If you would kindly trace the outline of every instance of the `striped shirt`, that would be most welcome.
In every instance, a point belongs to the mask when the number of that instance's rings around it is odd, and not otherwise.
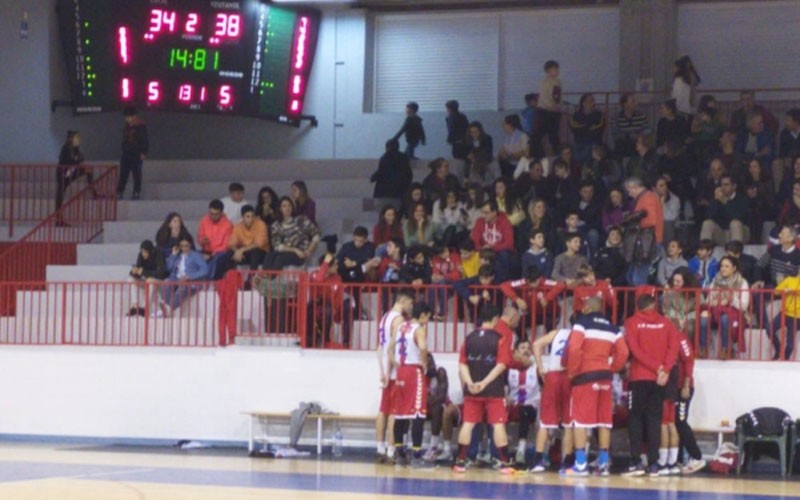
[[[794,245],[788,251],[784,251],[780,245],[776,245],[769,248],[761,257],[758,262],[758,266],[769,272],[769,282],[774,285],[779,283],[788,276],[796,276],[800,267],[800,253]]]
[[[620,110],[620,112],[614,117],[613,126],[615,137],[620,138],[635,138],[640,134],[644,132],[648,129],[648,120],[646,115],[642,112],[638,110],[634,111],[633,116],[629,117],[625,115],[624,110]]]

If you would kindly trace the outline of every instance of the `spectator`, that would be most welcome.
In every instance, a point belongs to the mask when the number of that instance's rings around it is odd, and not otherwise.
[[[728,256],[721,258],[719,272],[712,282],[711,289],[708,295],[708,309],[700,313],[700,352],[699,357],[703,359],[708,356],[708,335],[710,326],[718,326],[719,330],[721,349],[718,354],[723,360],[735,357],[737,343],[740,350],[744,351],[745,347],[743,333],[750,300],[749,286],[747,282],[738,271],[738,261]],[[729,350],[729,334],[731,343],[733,348]]]
[[[735,173],[740,171],[742,164],[742,160],[736,150],[736,144],[737,134],[731,130],[725,130],[719,140],[718,149],[715,153],[712,153],[710,162],[715,156],[720,159],[726,171]]]
[[[539,97],[537,102],[538,126],[530,140],[536,149],[541,145],[543,137],[547,136],[553,151],[557,150],[560,142],[559,137],[559,130],[561,118],[563,89],[562,84],[559,78],[560,68],[558,62],[549,59],[544,66],[545,76],[540,85]]]
[[[393,205],[386,205],[381,210],[378,221],[373,228],[373,242],[376,247],[376,252],[380,253],[382,248],[391,240],[396,238],[402,240],[403,238],[403,228],[398,211]]]
[[[259,191],[257,199],[257,203],[255,209],[255,214],[264,222],[268,229],[272,226],[270,225],[277,220],[279,213],[279,198],[275,191],[269,186],[263,186]]]
[[[172,250],[178,248],[179,242],[183,239],[187,239],[194,249],[194,241],[185,225],[181,216],[176,212],[170,212],[167,216],[162,224],[157,231],[155,240],[157,248],[165,259],[174,252]]]
[[[592,255],[599,248],[601,235],[603,233],[602,214],[603,201],[596,193],[594,184],[589,180],[583,180],[578,191],[579,199],[572,205],[572,211],[578,215],[580,231],[585,235],[588,241],[590,251]]]
[[[563,160],[568,167],[569,176],[575,179],[580,179],[583,165],[576,160],[573,146],[566,143],[560,145],[557,159]]]
[[[764,279],[764,283],[755,283],[753,288],[760,288],[763,284],[769,288],[773,287],[788,277],[797,275],[800,265],[800,250],[796,248],[797,235],[797,231],[794,225],[788,223],[782,225],[778,234],[778,240],[779,244],[769,247],[765,253],[759,259],[758,264],[761,269]]]
[[[446,122],[448,134],[447,137],[447,143],[452,146],[452,157],[461,160],[466,160],[468,154],[470,149],[466,141],[468,132],[469,124],[467,116],[459,111],[459,102],[456,100],[451,100],[446,102],[445,106],[447,111]]]
[[[666,251],[666,256],[659,260],[656,275],[656,282],[659,286],[663,287],[667,285],[669,279],[677,269],[684,267],[688,267],[688,263],[684,258],[682,245],[680,241],[674,239],[669,241]]]
[[[551,192],[550,206],[555,209],[555,216],[557,219],[563,217],[568,210],[573,206],[577,196],[578,187],[576,178],[570,175],[569,168],[566,162],[560,159],[553,161],[554,171],[554,175],[550,177],[550,194]]]
[[[404,241],[406,246],[410,248],[415,245],[433,246],[437,227],[431,220],[426,207],[424,203],[418,203],[413,206],[413,216],[405,221],[403,228]]]
[[[62,146],[59,156],[58,166],[56,170],[56,188],[55,211],[57,212],[62,206],[65,193],[69,185],[82,176],[85,176],[87,183],[91,186],[93,179],[91,167],[85,167],[81,165],[84,161],[84,156],[80,150],[80,133],[75,130],[68,130],[65,142]],[[62,226],[66,226],[62,214],[58,214],[57,225]]]
[[[800,274],[793,276],[787,276],[779,283],[775,290],[781,296],[782,312],[773,318],[771,325],[773,351],[773,360],[792,360],[795,339],[800,323],[800,304],[798,300],[800,293]]]
[[[136,263],[131,269],[129,274],[135,286],[135,296],[134,301],[130,310],[128,316],[140,315],[144,315],[146,308],[148,308],[152,300],[151,294],[157,289],[149,284],[159,282],[167,277],[166,263],[162,253],[158,251],[152,241],[146,240],[141,243]],[[142,291],[145,290],[145,297],[142,299]]]
[[[426,249],[422,246],[416,245],[409,248],[407,254],[405,263],[401,267],[399,273],[400,282],[412,285],[416,287],[424,285],[430,284],[432,280],[432,270],[430,262],[426,255]]]
[[[188,284],[189,281],[202,281],[211,278],[211,270],[203,255],[199,252],[194,250],[190,240],[182,238],[178,247],[173,249],[171,254],[166,261],[166,268],[168,275],[166,279],[167,283],[159,289],[161,293],[160,310],[156,312],[155,317],[171,317],[174,310],[180,306],[182,302],[200,290],[200,286]],[[224,217],[221,207],[218,214]]]
[[[230,222],[234,225],[238,224],[242,219],[242,208],[246,205],[250,205],[250,203],[244,200],[245,189],[242,183],[234,182],[230,184],[228,189],[229,195],[221,199],[224,207],[223,212]]]
[[[549,199],[549,181],[544,172],[544,167],[541,161],[537,160],[531,162],[527,171],[521,172],[518,176],[515,171],[515,182],[512,189],[520,200]]]
[[[711,239],[702,239],[697,247],[695,257],[689,260],[688,265],[689,269],[694,275],[700,288],[706,289],[710,286],[719,270],[719,264],[716,258],[713,257],[714,243]]]
[[[800,220],[800,179],[796,179],[792,185],[792,194],[791,198],[785,201],[779,214],[777,220],[778,225],[791,224],[797,224]]]
[[[695,220],[701,221],[706,219],[706,213],[710,204],[714,201],[717,191],[720,187],[722,177],[728,173],[721,158],[716,157],[710,161],[708,174],[702,178],[698,178],[697,195],[696,201],[694,206],[695,212]]]
[[[291,196],[294,206],[294,216],[303,216],[316,226],[317,225],[316,214],[316,206],[314,200],[310,197],[306,182],[298,180],[291,183]]]
[[[503,301],[503,295],[492,290],[491,291],[487,288],[501,282],[496,279],[495,273],[491,265],[487,264],[482,264],[478,271],[477,276],[460,280],[454,283],[453,287],[455,292],[467,306],[470,322],[488,304],[493,305],[499,309]]]
[[[574,150],[575,160],[583,167],[591,158],[592,150],[592,146],[603,142],[603,137],[605,126],[605,118],[602,112],[595,107],[595,100],[592,94],[587,93],[581,96],[578,109],[574,113],[570,120],[570,127],[572,131],[574,139]]]
[[[526,107],[520,112],[521,124],[523,132],[531,139],[534,137],[537,126],[537,119],[538,94],[534,93],[529,93],[524,96]],[[541,144],[533,144],[531,140],[529,150],[538,158],[544,157],[544,152],[541,147]]]
[[[418,116],[419,107],[418,103],[411,101],[406,106],[405,110],[406,118],[402,127],[395,135],[392,139],[397,140],[405,134],[406,146],[405,154],[410,159],[416,159],[415,150],[420,144],[424,146],[426,143],[426,138],[424,128],[422,124],[422,118]]]
[[[476,222],[481,216],[481,208],[485,200],[485,192],[478,184],[468,184],[466,191],[465,208],[467,212],[468,218],[467,226],[470,231],[473,228]]]
[[[716,244],[723,245],[732,239],[748,243],[750,236],[749,225],[750,215],[748,211],[749,204],[747,198],[736,194],[736,183],[730,175],[724,175],[721,179],[720,186],[716,192],[714,201],[710,204],[706,215],[707,219],[703,223],[700,238],[713,240]]]
[[[758,113],[754,113],[748,117],[746,130],[739,133],[736,140],[736,152],[747,160],[754,158],[763,160],[766,164],[770,165],[774,156],[773,148],[775,141],[774,136],[765,126],[764,116]]]
[[[449,190],[446,194],[439,199],[434,204],[432,218],[432,222],[438,229],[437,238],[443,246],[454,248],[464,239],[469,238],[469,214],[464,203],[459,200],[458,192],[454,190]]]
[[[756,103],[755,96],[755,92],[751,90],[745,90],[740,93],[740,100],[742,107],[734,111],[731,116],[729,128],[733,129],[737,134],[747,132],[748,122],[748,117],[754,113],[762,114],[767,131],[768,129],[774,137],[778,132],[779,128],[779,123],[776,117],[767,109],[763,106]]]
[[[663,147],[663,154],[659,160],[657,167],[658,175],[667,179],[669,189],[677,195],[682,200],[691,200],[695,199],[695,189],[692,181],[696,174],[696,170],[692,165],[690,159],[686,153],[686,146],[673,140],[668,140]],[[657,182],[657,178],[652,180],[651,186]]]
[[[123,130],[122,155],[120,162],[120,172],[117,193],[117,198],[122,200],[126,186],[128,177],[132,173],[134,182],[132,199],[137,201],[140,197],[142,180],[142,167],[149,150],[149,143],[146,124],[138,116],[136,108],[127,106],[123,111],[125,125]]]
[[[582,240],[580,234],[576,233],[570,233],[565,236],[565,242],[566,250],[555,258],[553,270],[551,277],[554,281],[565,282],[570,289],[577,284],[578,270],[582,265],[588,265],[588,260],[584,255],[580,253]]]
[[[247,265],[250,271],[257,271],[270,249],[268,230],[266,224],[255,215],[255,209],[250,205],[246,205],[241,208],[241,221],[234,226],[229,241],[229,250],[227,260],[235,265]],[[245,289],[249,288],[249,276],[245,283]]]
[[[671,97],[676,102],[677,111],[688,121],[694,113],[696,86],[700,83],[701,79],[695,69],[689,56],[685,55],[674,62],[674,76]]]
[[[582,225],[577,212],[571,211],[567,213],[565,220],[565,225],[558,231],[559,239],[557,250],[559,252],[565,251],[566,247],[566,238],[572,234],[579,234],[581,237],[581,243],[579,252],[588,259],[592,258],[591,246],[587,238],[587,233]]]
[[[350,327],[353,315],[353,304],[349,297],[345,296],[343,283],[338,271],[338,267],[334,254],[326,253],[320,260],[320,267],[310,274],[309,282],[316,284],[310,290],[310,303],[308,309],[307,347],[323,347],[331,345],[331,331],[333,324],[341,322],[342,346],[349,347],[350,335]]]
[[[664,237],[667,242],[675,237],[675,230],[676,224],[680,216],[682,207],[681,203],[681,199],[669,190],[667,179],[663,176],[658,178],[654,187],[654,191],[659,197],[662,203],[662,207],[664,220]]]
[[[449,163],[446,159],[439,157],[428,164],[431,173],[423,180],[423,190],[426,200],[431,203],[445,196],[447,192],[452,190],[456,191],[460,191],[460,185],[456,176],[450,173],[450,167]]]
[[[466,170],[464,175],[465,179],[465,183],[476,183],[484,187],[489,185],[496,177],[492,164],[494,158],[493,141],[492,137],[485,132],[481,122],[474,121],[470,123],[469,130],[468,139],[470,150],[467,156]]]
[[[530,268],[534,267],[538,269],[541,276],[549,279],[552,273],[554,265],[554,258],[547,248],[545,232],[541,229],[533,229],[529,234],[528,240],[529,244],[528,250],[523,254],[521,259],[522,267],[522,276],[528,276]]]
[[[647,131],[648,127],[648,123],[647,116],[638,108],[636,96],[631,93],[624,93],[620,98],[620,109],[613,122],[612,129],[612,134],[614,142],[614,152],[616,157],[620,159],[626,159],[636,155],[636,143],[639,136]]]
[[[787,170],[788,174],[784,173],[784,177],[782,178],[776,200],[779,207],[783,207],[786,202],[792,198],[793,192],[793,187],[796,181],[800,181],[800,156],[790,159],[790,169]]]
[[[600,192],[604,193],[607,188],[620,181],[621,173],[621,167],[611,158],[608,146],[602,143],[597,143],[592,146],[592,151],[590,160],[583,170],[582,177],[593,179]]]
[[[547,207],[544,199],[531,200],[528,204],[527,218],[517,228],[518,253],[524,253],[528,247],[521,245],[527,242],[527,236],[534,230],[541,230],[544,234],[546,246],[551,253],[553,253],[558,244],[556,227],[551,216],[547,211]]]
[[[520,203],[511,187],[509,179],[501,177],[494,181],[492,194],[492,198],[497,204],[498,210],[506,215],[513,226],[518,226],[525,218],[525,214]]]
[[[577,318],[585,307],[585,303],[591,298],[600,298],[603,308],[603,310],[609,312],[611,318],[617,318],[617,312],[618,306],[615,293],[610,281],[603,279],[598,279],[592,267],[588,264],[583,264],[578,268],[577,275],[577,279],[573,291],[573,317]]]
[[[413,206],[419,203],[426,203],[422,184],[415,182],[410,185],[410,186],[403,199],[403,202],[401,206],[401,214],[403,219],[410,219],[413,215]]]
[[[273,270],[281,270],[290,266],[304,266],[308,260],[314,253],[320,240],[319,230],[313,222],[303,215],[295,215],[293,200],[288,197],[281,197],[279,206],[282,217],[271,226],[272,247],[273,251],[266,257],[263,268]]]
[[[220,279],[228,267],[228,246],[233,230],[233,226],[223,212],[225,206],[218,198],[209,202],[208,213],[200,221],[197,236],[203,258],[207,261],[209,269],[208,277],[214,280]]]
[[[758,243],[762,241],[763,222],[770,220],[774,220],[775,213],[773,200],[775,199],[774,186],[773,182],[759,160],[753,159],[748,164],[748,170],[744,177],[744,193],[745,197],[748,202],[749,224],[749,230],[752,242]]]
[[[384,154],[380,159],[377,171],[370,176],[370,182],[374,183],[373,197],[379,200],[379,203],[385,204],[390,203],[398,205],[413,181],[413,174],[411,170],[408,156],[399,152],[399,141],[392,139],[386,142]]]
[[[435,314],[434,319],[437,321],[444,321],[447,315],[447,306],[450,287],[457,281],[463,278],[461,271],[462,266],[461,261],[460,254],[452,252],[449,247],[443,246],[434,249],[434,255],[431,262],[432,272],[431,280],[432,284],[439,285],[429,296],[429,300],[434,307]]]
[[[645,188],[640,178],[632,177],[625,181],[625,188],[628,194],[633,200],[634,205],[632,215],[639,218],[638,226],[639,230],[652,230],[654,234],[655,245],[661,245],[663,241],[664,218],[662,205],[658,195]],[[639,286],[646,283],[653,256],[647,255],[645,261],[630,263],[627,281],[631,286]]]
[[[477,276],[480,265],[480,255],[475,246],[474,242],[470,239],[463,240],[458,248],[461,259],[462,271],[463,278],[473,278]]]
[[[510,275],[515,248],[513,227],[505,213],[499,212],[497,204],[494,200],[488,200],[481,208],[482,216],[476,223],[471,232],[471,238],[475,244],[476,248],[482,249],[487,248],[493,250],[496,255],[496,262],[495,273],[500,281],[505,280]]]
[[[593,267],[597,278],[610,281],[611,285],[617,287],[626,285],[626,280],[627,264],[622,253],[622,247],[623,233],[621,227],[617,226],[612,226],[608,228],[608,235],[604,246],[600,247],[593,255]]]
[[[779,138],[779,157],[786,160],[800,156],[800,108],[793,108],[786,112],[785,123],[785,127],[781,132]]]
[[[504,139],[498,151],[498,157],[501,173],[504,176],[511,179],[521,158],[528,156],[529,152],[529,136],[523,131],[519,116],[515,114],[505,116],[503,123]]]
[[[718,110],[717,103],[713,96],[707,95],[701,99],[701,103],[698,109],[698,113],[691,122],[691,127],[692,141],[691,148],[694,154],[695,160],[695,164],[699,164],[711,155],[714,149],[717,145],[726,129],[726,125]]]
[[[405,253],[405,248],[401,238],[392,238],[386,244],[386,249],[385,254],[378,265],[377,272],[378,283],[399,283],[399,271],[402,265],[403,258]],[[388,289],[387,292],[387,300],[384,300],[384,304],[389,304],[388,297]]]
[[[534,325],[543,325],[547,331],[552,328],[558,320],[560,311],[558,300],[566,288],[565,284],[551,280],[541,275],[538,268],[532,266],[523,277],[523,279],[506,281],[501,284],[501,290],[505,298],[512,301],[520,311],[530,311],[533,317]]]
[[[637,177],[643,179],[646,185],[652,185],[657,175],[658,156],[655,145],[655,136],[651,134],[640,134],[636,141],[635,148],[636,153],[629,162],[626,169],[628,177]]]
[[[656,145],[661,148],[669,139],[677,142],[683,144],[689,136],[690,132],[689,125],[685,117],[679,115],[675,99],[664,101],[660,108],[661,117],[657,123],[656,132]]]
[[[621,226],[624,216],[627,211],[623,192],[620,187],[612,187],[608,192],[606,201],[601,210],[601,217],[602,227],[604,231],[608,231],[611,226]]]
[[[754,285],[750,288],[755,288],[756,283],[762,282],[762,274],[756,258],[751,255],[744,253],[744,246],[741,241],[733,240],[726,244],[724,248],[725,254],[738,260],[740,273],[748,282]]]
[[[375,255],[375,248],[372,242],[368,241],[369,234],[367,228],[363,226],[357,226],[353,232],[352,241],[346,243],[340,248],[336,258],[338,270],[344,283],[362,283],[368,280],[367,278],[380,263],[380,259],[374,259]],[[355,296],[356,304],[360,303]]]
[[[697,308],[696,298],[698,285],[695,275],[686,267],[681,267],[674,270],[665,287],[661,307],[663,312],[679,330],[687,334],[693,343]]]

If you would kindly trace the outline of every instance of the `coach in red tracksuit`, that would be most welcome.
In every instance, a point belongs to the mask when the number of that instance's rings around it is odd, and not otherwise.
[[[655,306],[655,298],[651,295],[642,295],[637,300],[637,312],[624,323],[626,339],[631,355],[629,374],[629,432],[631,456],[631,466],[626,474],[633,476],[644,475],[645,472],[640,462],[639,451],[641,447],[643,426],[647,434],[648,450],[648,461],[653,475],[658,473],[658,454],[664,394],[664,388],[668,381],[670,372],[678,357],[678,348],[676,328],[669,319],[657,312]]]

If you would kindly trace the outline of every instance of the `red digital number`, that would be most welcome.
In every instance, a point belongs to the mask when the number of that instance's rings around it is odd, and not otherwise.
[[[199,15],[195,13],[188,13],[187,20],[185,26],[185,32],[188,33],[193,34],[197,32],[197,27],[199,23]]]
[[[214,36],[219,37],[226,37],[235,38],[239,36],[241,31],[241,16],[238,14],[231,14],[219,13],[216,15]]]
[[[219,91],[219,102],[220,106],[227,107],[231,106],[233,102],[233,98],[232,87],[229,85],[222,85]]]
[[[179,87],[178,98],[180,102],[188,103],[192,100],[193,90],[192,86],[188,84],[184,84]]]
[[[175,32],[177,17],[177,13],[174,11],[167,11],[159,9],[152,9],[150,15],[150,20],[149,33],[160,33],[163,29],[167,29],[170,32]]]
[[[152,9],[150,14],[150,26],[148,31],[152,33],[157,33],[161,31],[162,25],[162,9]]]
[[[155,103],[159,101],[161,97],[160,82],[156,81],[152,81],[148,83],[148,93],[147,102]]]
[[[128,78],[123,78],[121,81],[121,96],[123,101],[127,101],[131,100],[133,96],[133,92],[131,80]]]

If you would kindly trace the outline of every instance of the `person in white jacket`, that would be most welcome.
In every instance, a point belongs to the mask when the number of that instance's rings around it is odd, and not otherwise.
[[[741,275],[738,268],[738,260],[729,256],[725,256],[720,261],[719,272],[712,282],[707,301],[707,309],[701,313],[700,322],[700,358],[708,357],[708,339],[710,327],[714,325],[719,326],[720,346],[718,353],[720,359],[731,359],[735,357],[737,347],[742,352],[745,348],[743,334],[747,319],[750,300],[749,284]]]

